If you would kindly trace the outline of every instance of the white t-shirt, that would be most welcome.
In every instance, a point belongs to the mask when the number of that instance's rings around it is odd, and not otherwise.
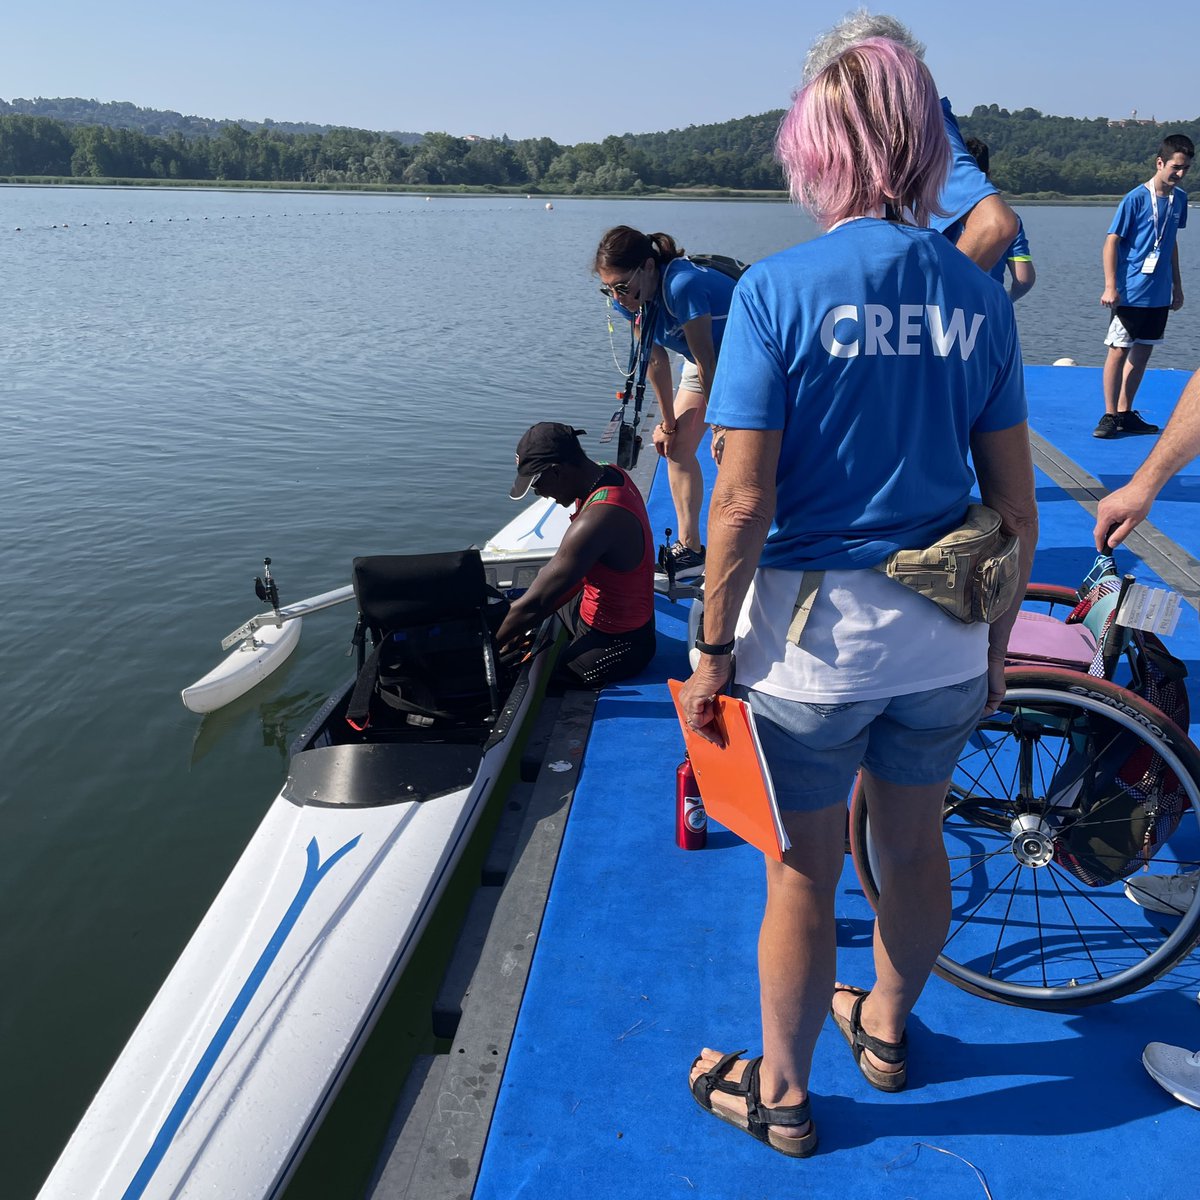
[[[931,601],[873,569],[825,571],[798,646],[786,640],[803,572],[761,566],[756,573],[736,624],[736,683],[782,698],[818,703],[845,703],[914,693],[975,679],[987,670],[988,625],[983,622],[964,624],[943,613]]]

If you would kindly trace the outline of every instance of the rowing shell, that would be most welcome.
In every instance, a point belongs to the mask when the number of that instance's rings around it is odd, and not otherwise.
[[[547,622],[498,709],[496,720],[469,731],[447,734],[400,725],[348,735],[346,723],[353,682],[330,697],[300,736],[283,787],[95,1097],[39,1195],[39,1200],[170,1200],[216,1197],[226,1200],[277,1200],[291,1176],[407,963],[494,790],[548,669],[552,622]],[[522,567],[512,558],[503,571]]]
[[[478,821],[535,694],[549,655],[539,654],[509,699],[502,728],[481,757],[478,746],[410,745],[327,746],[308,749],[293,758],[289,778],[86,1112],[42,1190],[38,1200],[173,1200],[196,1197],[248,1200],[279,1198],[400,976]],[[412,792],[429,773],[441,781],[431,795]]]

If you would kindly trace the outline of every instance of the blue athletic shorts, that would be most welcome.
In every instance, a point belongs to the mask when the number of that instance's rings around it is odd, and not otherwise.
[[[732,694],[750,703],[780,808],[785,811],[813,811],[846,802],[855,773],[861,764],[880,778],[896,784],[912,786],[934,784],[950,777],[966,742],[982,714],[987,697],[987,673],[966,682],[902,696],[834,704],[820,704],[784,699],[735,684]]]

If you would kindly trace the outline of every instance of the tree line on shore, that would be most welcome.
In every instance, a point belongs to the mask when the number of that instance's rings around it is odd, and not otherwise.
[[[561,145],[546,137],[526,139],[457,137],[443,132],[428,133],[412,144],[389,134],[346,128],[294,133],[269,122],[252,129],[230,122],[211,132],[187,137],[179,128],[160,136],[133,129],[10,112],[0,115],[0,177],[103,178],[192,181],[235,181],[332,185],[459,185],[477,188],[510,188],[572,194],[643,194],[672,189],[779,190],[784,185],[772,152],[781,110],[724,122],[656,133],[613,135],[601,141]],[[1200,141],[1200,119],[1173,124],[1048,116],[1030,108],[1012,112],[994,105],[977,107],[959,120],[964,134],[977,136],[990,145],[993,181],[1009,194],[1078,196],[1122,194],[1152,173],[1157,145],[1168,132],[1182,132]]]

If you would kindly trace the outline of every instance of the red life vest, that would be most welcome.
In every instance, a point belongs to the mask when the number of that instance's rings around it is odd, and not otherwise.
[[[596,504],[610,504],[625,509],[638,519],[643,534],[643,555],[637,566],[627,571],[618,571],[597,562],[585,575],[579,616],[591,627],[605,633],[625,633],[642,627],[653,619],[653,589],[654,559],[652,534],[644,502],[639,490],[626,472],[615,466],[609,466],[621,475],[621,485],[599,487],[577,506],[572,521],[585,509]]]

